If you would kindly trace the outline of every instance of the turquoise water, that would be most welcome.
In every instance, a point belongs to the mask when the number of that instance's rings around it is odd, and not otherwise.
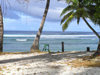
[[[42,51],[44,44],[49,44],[49,46],[50,50],[54,52],[61,51],[61,42],[63,41],[64,43],[65,51],[73,51],[71,50],[78,51],[82,51],[86,50],[86,47],[90,47],[91,50],[96,50],[98,42],[98,39],[95,37],[97,36],[95,36],[91,34],[92,35],[42,35],[40,41],[39,47],[41,51]],[[22,35],[16,34],[18,35],[12,34],[5,34],[4,37],[4,45],[3,43],[4,50],[3,48],[4,52],[25,52],[30,51],[30,48],[33,42],[35,35],[29,34],[31,35],[24,35],[20,34]]]

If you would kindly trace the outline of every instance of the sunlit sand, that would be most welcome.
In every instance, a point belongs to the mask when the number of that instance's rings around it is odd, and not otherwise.
[[[5,75],[81,75],[85,74],[84,75],[88,74],[93,75],[99,75],[100,68],[96,66],[97,67],[88,66],[90,67],[85,67],[84,65],[78,66],[73,65],[72,62],[75,62],[77,60],[81,60],[83,57],[88,56],[89,56],[95,52],[81,52],[69,51],[71,52],[57,53],[49,53],[45,52],[33,53],[13,53],[15,54],[11,53],[7,54],[7,53],[0,55],[0,75],[4,74]],[[78,62],[77,64],[79,64]]]

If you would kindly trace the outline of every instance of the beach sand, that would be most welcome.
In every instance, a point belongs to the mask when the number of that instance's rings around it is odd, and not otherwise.
[[[90,55],[94,53],[92,52],[80,52],[70,51],[72,52],[56,53],[49,53],[45,52],[41,53],[43,52],[39,53],[33,53],[17,54],[4,54],[0,55],[0,75],[100,75],[100,68],[98,67],[86,67],[82,66],[78,67],[73,67],[73,66],[66,63],[79,59],[83,58],[85,56],[90,56]]]

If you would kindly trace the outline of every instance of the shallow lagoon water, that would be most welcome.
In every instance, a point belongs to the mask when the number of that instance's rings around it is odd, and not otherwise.
[[[45,44],[49,44],[49,49],[54,52],[61,51],[62,47],[61,49],[61,42],[64,42],[65,51],[74,51],[72,50],[77,51],[82,51],[86,50],[86,47],[90,47],[91,50],[96,50],[98,42],[98,37],[97,39],[95,35],[42,35],[40,41],[39,48],[42,52],[44,45]],[[8,34],[4,35],[4,45],[3,43],[4,49],[3,47],[4,52],[25,52],[30,51],[30,48],[33,42],[35,35],[29,35],[25,34],[27,35],[20,34],[22,35],[16,34],[18,35],[12,34]]]

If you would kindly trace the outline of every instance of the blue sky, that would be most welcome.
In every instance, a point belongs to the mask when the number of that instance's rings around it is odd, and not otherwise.
[[[2,4],[4,19],[4,30],[10,30],[25,31],[37,31],[41,22],[42,17],[46,2],[46,0],[45,1],[31,0],[28,3],[24,2],[23,4],[23,0],[10,0],[6,1],[8,0],[2,0],[5,1],[3,6],[3,2]],[[63,9],[64,8],[68,5],[64,3],[66,2],[58,2],[55,0],[51,0],[50,5],[50,7],[47,17],[44,27],[43,31],[62,31],[62,26],[60,25],[60,21],[61,19],[60,14]],[[87,26],[83,20],[81,20],[78,26],[76,20],[73,20],[75,21],[71,21],[73,22],[71,23],[66,31],[86,31],[91,32],[91,31]],[[96,31],[100,32],[100,30],[99,26],[95,25],[90,21],[88,19],[88,21],[93,27],[94,29],[95,27]]]

